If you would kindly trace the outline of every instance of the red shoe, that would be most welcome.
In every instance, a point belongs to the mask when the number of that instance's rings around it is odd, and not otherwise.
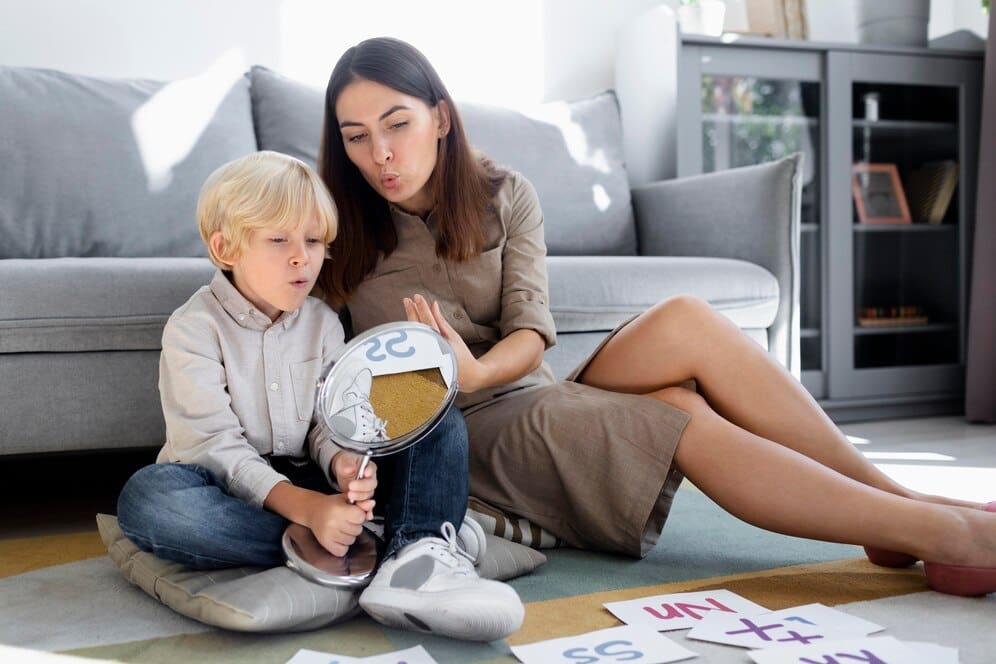
[[[933,590],[947,594],[963,596],[982,596],[996,591],[996,568],[967,567],[925,562],[924,569],[928,584]]]
[[[864,550],[869,561],[876,565],[891,568],[900,568],[909,567],[917,563],[919,559],[913,555],[883,549],[866,546]]]
[[[912,566],[920,560],[916,557],[908,554],[872,547],[865,546],[864,550],[869,561],[876,565],[891,568],[900,568]],[[984,509],[989,512],[996,512],[996,500],[987,504]]]

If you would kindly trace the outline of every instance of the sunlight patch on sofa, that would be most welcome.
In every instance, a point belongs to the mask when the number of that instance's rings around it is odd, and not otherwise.
[[[247,65],[245,55],[241,48],[230,48],[218,57],[203,73],[167,84],[134,112],[131,119],[131,128],[144,166],[148,190],[153,193],[165,190],[172,181],[174,167],[188,157],[235,82],[242,77]]]

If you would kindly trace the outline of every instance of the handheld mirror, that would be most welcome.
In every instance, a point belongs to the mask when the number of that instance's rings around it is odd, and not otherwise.
[[[456,358],[450,344],[430,326],[414,322],[398,322],[377,326],[355,337],[348,343],[319,386],[316,405],[333,441],[344,449],[364,456],[356,477],[362,477],[370,458],[402,451],[420,441],[443,419],[458,392]],[[322,547],[309,529],[292,523],[283,534],[283,544],[288,566],[311,580],[324,585],[351,587],[365,586],[371,579],[377,562],[376,541],[373,534],[365,528],[344,557],[335,556]]]

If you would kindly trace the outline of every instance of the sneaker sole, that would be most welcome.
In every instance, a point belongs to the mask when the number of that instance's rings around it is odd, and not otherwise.
[[[360,605],[370,616],[382,624],[393,627],[445,636],[465,640],[486,642],[505,638],[518,630],[524,620],[524,608],[516,595],[514,602],[509,597],[507,602],[493,595],[485,597],[468,597],[459,592],[448,593],[444,592],[434,593],[430,601],[416,593],[404,590],[368,588],[360,597]]]

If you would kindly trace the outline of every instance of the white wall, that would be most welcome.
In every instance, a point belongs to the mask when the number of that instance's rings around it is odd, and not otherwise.
[[[226,54],[247,64],[260,63],[322,87],[336,58],[346,47],[374,34],[391,34],[412,42],[430,57],[456,97],[501,103],[522,103],[583,96],[612,86],[616,29],[661,0],[450,0],[383,0],[367,3],[319,0],[0,0],[0,64],[48,67],[92,75],[176,79],[202,72]],[[853,0],[808,0],[812,38],[826,41],[854,41]],[[988,20],[979,10],[979,0],[933,0],[931,37],[964,27],[985,35]],[[679,0],[664,0],[664,4],[675,7]]]

